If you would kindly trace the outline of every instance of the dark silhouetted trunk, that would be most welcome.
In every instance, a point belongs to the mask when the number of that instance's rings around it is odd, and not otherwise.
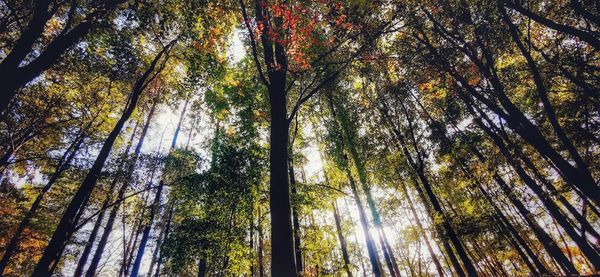
[[[156,215],[159,211],[160,203],[161,201],[162,191],[165,185],[165,181],[161,178],[159,185],[156,191],[153,202],[152,206],[150,207],[149,222],[145,226],[143,230],[142,235],[136,257],[132,266],[131,276],[136,277],[138,276],[141,263],[149,237],[150,232]],[[189,96],[185,102],[184,106],[181,112],[178,124],[173,137],[170,150],[174,150],[176,146],[178,137],[185,114],[190,98]]]
[[[257,252],[258,258],[258,277],[264,277],[264,269],[263,246],[264,248],[263,239],[263,232],[262,225],[260,221],[262,217],[262,215],[259,207],[258,214],[258,223],[257,227],[258,237],[258,248]]]
[[[292,216],[294,232],[295,259],[298,272],[299,276],[304,269],[302,259],[302,254],[300,232],[300,225],[297,211],[298,207],[292,205]],[[292,156],[290,153],[289,166],[289,172],[291,189],[291,193],[292,197],[297,197],[297,185],[294,173],[293,160]]]
[[[198,277],[205,277],[206,275],[207,270],[207,266],[206,259],[202,257],[202,258],[199,259],[198,266]]]
[[[123,182],[117,193],[117,201],[123,198],[132,180],[134,170],[138,159],[154,113],[158,101],[155,99],[146,119],[135,150],[124,177]],[[112,231],[120,207],[120,203],[112,207],[102,235],[96,248],[93,258],[87,271],[85,276],[95,276],[98,267],[109,237]]]
[[[438,273],[438,276],[445,276],[445,274],[437,256],[433,250],[429,239],[426,233],[422,223],[414,206],[414,204],[409,194],[404,182],[400,182],[401,184],[400,186],[407,200],[409,207],[417,225],[417,226],[422,233],[422,236],[425,243],[428,251],[430,255]]]
[[[15,233],[6,246],[4,253],[0,262],[0,276],[2,275],[12,256],[15,251],[18,250],[18,244],[23,232],[27,227],[40,206],[44,196],[52,187],[60,177],[65,170],[69,167],[73,159],[76,155],[85,139],[87,132],[93,121],[83,128],[73,142],[63,154],[54,172],[46,184],[42,189],[21,221],[15,231]]]
[[[335,202],[333,202],[334,220],[335,220],[336,228],[337,233],[340,244],[340,248],[341,248],[344,265],[343,264],[344,269],[346,272],[348,277],[352,277],[353,276],[350,268],[350,261],[347,246],[346,241],[343,234],[341,226],[341,221],[337,206]]]
[[[155,251],[155,256],[157,251],[158,251],[158,257],[156,260],[156,270],[154,276],[159,276],[162,263],[163,259],[163,253],[161,249],[162,245],[163,242],[167,239],[169,235],[172,222],[172,219],[174,211],[172,207],[171,207],[168,213],[168,215],[166,223],[164,227],[164,235],[159,236],[160,240],[158,242],[157,240],[157,245]],[[152,264],[151,267],[149,271],[149,275],[151,274],[152,270]],[[153,257],[153,262],[155,261]]]
[[[271,79],[271,85],[269,89],[271,111],[270,142],[270,200],[272,241],[271,245],[272,257],[272,272],[273,276],[291,277],[296,275],[296,269],[293,240],[293,231],[291,219],[291,209],[288,173],[288,131],[289,126],[287,120],[285,89],[285,76]],[[280,71],[271,75],[283,75]]]
[[[104,220],[105,213],[112,199],[115,188],[119,181],[121,176],[129,154],[129,151],[134,140],[138,126],[137,121],[132,132],[132,135],[115,173],[115,175],[111,183],[110,183],[108,191],[101,207],[95,223],[85,244],[84,249],[80,255],[80,258],[77,264],[74,276],[81,276],[88,259],[100,228]]]
[[[52,15],[49,14],[48,7],[51,1],[45,0],[35,1],[34,13],[31,20],[27,28],[24,32],[11,51],[0,64],[0,76],[11,76],[11,78],[4,78],[3,83],[2,93],[0,93],[0,113],[4,112],[16,94],[17,90],[35,78],[55,64],[66,51],[89,33],[92,29],[96,27],[97,23],[120,4],[126,2],[125,0],[112,0],[104,1],[102,5],[85,17],[80,23],[69,30],[59,35],[53,40],[48,45],[37,57],[26,65],[20,67],[20,65],[31,51],[34,44],[41,36],[44,30],[45,25]]]

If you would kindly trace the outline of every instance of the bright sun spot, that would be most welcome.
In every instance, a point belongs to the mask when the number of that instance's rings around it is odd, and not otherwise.
[[[235,29],[232,33],[229,39],[230,39],[230,47],[229,47],[227,55],[229,60],[232,64],[235,64],[242,60],[245,57],[246,53],[244,46],[244,42],[242,41],[243,31],[240,29]]]

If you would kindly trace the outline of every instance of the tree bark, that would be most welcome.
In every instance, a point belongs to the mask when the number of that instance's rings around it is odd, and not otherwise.
[[[107,194],[100,209],[101,210],[97,217],[96,221],[85,244],[84,249],[77,264],[74,276],[81,276],[97,236],[99,230],[104,220],[105,213],[110,203],[116,186],[122,173],[124,167],[129,154],[130,149],[135,137],[138,125],[136,121],[135,127],[132,132],[132,135],[126,148],[122,156],[114,177],[112,181],[109,186]]]
[[[15,233],[6,246],[4,253],[0,262],[0,276],[2,275],[14,252],[18,250],[18,244],[23,232],[27,227],[31,221],[31,220],[41,205],[44,196],[58,180],[62,174],[70,165],[73,159],[78,152],[86,136],[86,133],[92,123],[91,121],[79,134],[63,154],[54,172],[40,193],[36,198],[16,229]]]
[[[0,96],[0,113],[4,112],[16,94],[17,90],[38,76],[53,65],[57,63],[61,56],[72,46],[88,34],[97,25],[98,21],[104,17],[117,6],[127,1],[124,0],[111,0],[103,2],[103,5],[99,7],[84,18],[79,24],[68,31],[59,35],[53,40],[49,44],[35,59],[24,66],[19,66],[31,51],[34,44],[42,35],[46,22],[53,16],[48,12],[49,0],[36,1],[32,19],[26,30],[14,46],[13,49],[0,64],[0,76],[11,76],[11,78],[5,78]]]
[[[153,204],[150,209],[149,221],[146,225],[143,230],[142,235],[136,257],[132,267],[131,276],[136,277],[138,276],[141,263],[145,250],[154,219],[159,211],[160,202],[163,188],[166,182],[161,178],[159,185],[157,189],[154,197]],[[178,124],[173,137],[170,150],[173,151],[176,146],[178,137],[185,114],[190,98],[191,97],[187,97],[184,106],[181,112]]]
[[[125,174],[122,185],[117,193],[117,199],[123,198],[125,193],[131,182],[137,161],[139,158],[144,141],[154,114],[157,103],[157,97],[152,105],[141,133],[132,158],[129,162],[129,165]],[[120,205],[113,205],[103,233],[99,241],[95,252],[89,267],[85,275],[91,277],[96,275],[97,269],[110,235],[120,207]]]
[[[405,183],[402,181],[400,186],[407,200],[409,207],[417,225],[417,227],[421,230],[423,238],[429,253],[435,266],[439,276],[445,276],[445,274],[437,256],[433,250],[429,239],[426,233],[422,223],[414,206],[414,204],[409,194]]]
[[[343,267],[346,272],[348,277],[353,277],[353,275],[350,268],[350,261],[347,246],[346,241],[343,234],[341,226],[341,221],[339,213],[335,201],[333,203],[334,218],[336,226],[336,229],[341,250],[344,263]]]
[[[293,225],[295,253],[295,260],[298,273],[299,277],[302,273],[304,268],[303,265],[301,244],[300,231],[300,225],[298,215],[297,207],[294,205],[292,205],[292,215]],[[291,193],[292,197],[297,196],[297,185],[294,173],[293,161],[292,154],[290,154],[289,165],[289,172],[291,189]]]

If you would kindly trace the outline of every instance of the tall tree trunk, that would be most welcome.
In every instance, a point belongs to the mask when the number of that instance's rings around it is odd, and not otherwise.
[[[61,56],[72,46],[88,34],[91,30],[97,26],[98,22],[119,5],[127,1],[124,0],[112,0],[104,1],[100,6],[90,13],[78,24],[66,32],[59,35],[48,44],[35,59],[24,66],[19,67],[28,54],[32,51],[34,43],[40,38],[44,30],[45,25],[52,15],[48,12],[49,0],[42,0],[37,2],[36,0],[32,20],[24,32],[11,51],[0,64],[0,76],[11,76],[11,78],[4,78],[2,92],[0,95],[0,113],[4,112],[16,94],[18,89],[26,84],[57,63]]]
[[[287,57],[284,47],[276,40],[271,37],[271,23],[277,28],[281,27],[283,23],[279,17],[271,20],[269,12],[263,9],[269,5],[262,0],[255,0],[255,21],[265,27],[260,35],[260,41],[262,45],[264,63],[267,69],[268,81],[262,70],[262,66],[258,59],[254,36],[251,35],[253,55],[258,71],[260,79],[267,88],[269,96],[270,116],[270,147],[269,162],[270,174],[269,203],[271,214],[271,253],[272,257],[271,272],[272,276],[291,277],[296,276],[297,272],[296,266],[291,215],[290,190],[288,167],[288,160],[289,124],[287,116],[287,93],[286,89]],[[243,0],[239,0],[241,8],[249,32],[253,32],[249,24],[248,17]]]
[[[302,257],[301,241],[300,234],[300,225],[298,215],[297,207],[294,205],[292,205],[292,214],[293,226],[295,253],[295,260],[298,273],[299,277],[301,275],[304,268],[303,266]],[[294,173],[293,158],[292,154],[290,154],[289,163],[289,172],[291,189],[291,193],[292,197],[297,197],[297,185]]]
[[[413,216],[418,227],[422,233],[422,236],[425,243],[428,251],[430,255],[438,273],[438,276],[445,276],[445,274],[437,256],[433,250],[429,239],[426,233],[422,223],[415,208],[414,204],[409,194],[404,182],[400,182],[401,184],[400,186],[407,200],[410,209]]]
[[[382,276],[382,270],[377,251],[376,245],[369,231],[369,226],[367,216],[361,199],[358,190],[355,180],[350,169],[349,160],[348,156],[345,152],[349,150],[346,146],[347,143],[344,137],[343,128],[338,116],[337,117],[335,106],[334,108],[331,92],[328,92],[328,103],[329,109],[332,115],[332,119],[335,124],[335,134],[337,137],[340,145],[339,149],[341,158],[340,165],[345,172],[350,185],[354,200],[359,212],[359,218],[365,237],[366,245],[374,276]]]
[[[113,145],[125,123],[130,117],[135,109],[140,96],[150,80],[152,80],[158,73],[151,76],[162,57],[168,51],[175,41],[174,39],[167,47],[160,51],[143,74],[135,83],[129,99],[128,104],[120,118],[111,132],[105,141],[92,167],[88,173],[66,209],[53,235],[40,260],[36,266],[33,273],[34,276],[49,276],[52,274],[51,269],[51,265],[60,258],[58,255],[66,242],[71,238],[76,226],[78,212],[85,207],[100,175],[100,173],[112,149]]]
[[[134,154],[125,173],[125,176],[117,194],[117,200],[122,199],[132,180],[134,170],[138,159],[153,116],[157,104],[158,98],[155,98],[152,106],[149,112],[141,134],[135,149]],[[89,267],[86,273],[86,276],[95,276],[98,267],[109,237],[113,229],[113,226],[117,216],[121,204],[117,204],[112,207],[103,233],[99,241]]]
[[[98,215],[95,223],[85,244],[84,249],[80,255],[80,258],[77,264],[74,276],[81,276],[97,236],[99,230],[104,220],[105,213],[111,201],[116,186],[123,172],[124,167],[129,154],[129,151],[133,143],[136,133],[138,126],[137,121],[132,132],[132,135],[126,148],[123,154],[120,162],[116,171],[113,179],[109,186],[107,194],[101,206],[100,211]]]
[[[6,246],[4,253],[0,262],[0,276],[2,275],[14,252],[18,250],[18,244],[23,232],[27,227],[31,221],[31,220],[41,205],[44,196],[52,187],[60,177],[64,171],[68,168],[81,147],[81,146],[84,141],[87,132],[93,121],[93,120],[82,130],[63,154],[54,172],[46,184],[42,189],[21,221],[17,227],[15,233]]]
[[[150,207],[149,222],[145,226],[143,230],[142,235],[136,257],[132,267],[131,276],[136,277],[138,276],[141,263],[145,250],[154,219],[159,211],[162,193],[163,188],[166,182],[161,178],[160,182],[155,194],[152,206]],[[176,146],[178,137],[185,114],[190,99],[189,95],[186,99],[184,106],[181,112],[178,124],[173,137],[170,150],[174,150]]]
[[[369,226],[366,213],[361,199],[357,188],[356,183],[348,167],[345,168],[346,173],[353,195],[359,214],[359,218],[365,237],[370,262],[371,262],[374,277],[375,276],[382,276],[381,266],[377,252],[376,246],[374,241],[371,235],[369,230]]]
[[[340,244],[340,246],[344,263],[343,267],[346,272],[348,277],[353,277],[350,267],[350,261],[347,246],[346,241],[343,234],[341,226],[341,221],[339,213],[335,201],[333,203],[334,218],[336,226],[336,229],[338,237]]]
[[[271,116],[270,133],[270,199],[271,221],[271,251],[272,255],[271,272],[273,276],[291,277],[296,275],[297,270],[295,260],[293,238],[293,232],[291,216],[290,189],[288,174],[288,137],[289,125],[287,119],[287,100],[285,94],[285,73],[281,71],[277,72],[272,72],[271,84],[268,89],[270,97]]]
[[[399,276],[400,273],[393,254],[386,241],[385,233],[383,229],[383,225],[370,189],[370,186],[364,165],[360,157],[355,143],[352,139],[350,123],[348,122],[347,113],[340,105],[335,105],[332,93],[330,91],[328,94],[329,107],[340,127],[340,133],[350,155],[353,164],[357,171],[362,190],[366,197],[367,203],[371,212],[374,224],[377,230],[379,240],[390,275],[393,277]]]

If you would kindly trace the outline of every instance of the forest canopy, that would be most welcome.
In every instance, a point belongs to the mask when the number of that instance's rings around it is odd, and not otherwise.
[[[0,0],[0,276],[244,276],[248,277],[339,276],[596,276],[600,271],[600,2],[591,0],[157,0]]]

